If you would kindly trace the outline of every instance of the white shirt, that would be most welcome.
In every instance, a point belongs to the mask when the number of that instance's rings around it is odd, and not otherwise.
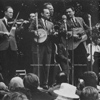
[[[91,50],[92,52],[92,60],[94,64],[94,54],[95,52],[99,52],[100,54],[100,46],[98,45],[94,45],[96,44],[92,43],[92,51],[91,48],[91,44],[88,44],[87,47],[87,53],[90,55],[87,57],[88,61],[91,61]]]
[[[94,52],[100,52],[100,46],[98,45],[94,45],[96,44],[92,43],[92,57],[94,54]],[[88,44],[87,47],[87,53],[90,54],[91,54],[91,44]]]
[[[46,28],[47,25],[47,20],[44,20],[42,17],[43,24]]]

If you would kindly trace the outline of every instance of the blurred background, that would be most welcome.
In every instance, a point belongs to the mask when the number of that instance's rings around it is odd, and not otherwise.
[[[87,23],[88,23],[87,18],[87,14],[91,14],[92,18],[92,23],[95,24],[99,21],[100,17],[100,0],[0,0],[0,18],[4,17],[3,16],[4,7],[8,5],[12,6],[14,9],[14,17],[16,16],[18,12],[20,12],[19,17],[19,18],[28,19],[30,13],[33,12],[39,12],[43,4],[43,3],[47,2],[51,2],[53,5],[55,10],[56,20],[62,19],[61,18],[62,14],[64,14],[64,12],[67,6],[71,5],[70,4],[74,6],[76,11],[76,16],[82,16]]]

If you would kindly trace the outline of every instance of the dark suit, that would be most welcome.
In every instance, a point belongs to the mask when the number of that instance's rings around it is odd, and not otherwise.
[[[74,49],[74,55],[72,55],[72,50],[69,50],[69,57],[71,60],[74,59],[74,64],[87,64],[87,55],[85,45],[86,47],[85,42],[83,43],[84,42],[80,43],[76,49]],[[67,29],[68,31],[72,31],[73,28],[82,28],[84,30],[89,28],[85,23],[83,19],[80,17],[75,17],[75,22],[73,21],[72,23],[71,19],[67,19]],[[86,66],[81,67],[83,66],[76,66],[75,65],[74,70],[75,84],[78,82],[76,82],[78,78],[82,76],[83,72],[87,70]],[[60,27],[62,28],[65,26],[63,25]],[[74,57],[74,58],[71,57],[75,56]]]
[[[17,49],[17,46],[15,38],[15,32],[10,35],[9,36],[5,34],[0,33],[0,61],[2,69],[2,72],[5,82],[8,83],[9,79],[15,75],[15,68],[17,67],[15,67],[17,64],[17,51],[16,53]],[[6,25],[5,20],[4,19],[0,19],[0,31],[5,32],[10,32],[11,27]]]
[[[39,23],[38,26],[38,28],[41,28],[47,31],[47,38],[44,42],[39,44],[38,42],[38,45],[35,41],[34,43],[34,36],[35,38],[34,33],[31,34],[33,34],[32,49],[32,57],[33,59],[32,58],[33,64],[33,65],[37,67],[39,64],[40,67],[40,81],[41,85],[48,84],[49,71],[51,60],[52,46],[52,38],[53,32],[51,32],[53,29],[53,23],[49,21],[47,21],[47,23],[46,27],[44,26],[43,21],[41,18],[38,23]],[[36,27],[34,26],[36,26],[34,22],[30,25],[29,30],[31,31],[32,30],[36,30]],[[34,68],[33,72],[36,73],[36,71]],[[38,48],[39,52],[37,54],[37,50]],[[39,63],[38,62],[39,59]]]
[[[54,100],[56,98],[52,96],[47,93],[43,92],[39,90],[33,90],[35,91],[31,91],[32,99],[33,100]]]
[[[68,55],[67,48],[68,50],[65,37],[61,37],[62,41],[62,42],[58,44],[58,59],[59,57],[58,61],[60,64],[63,71],[67,74],[67,62],[68,58],[67,57]]]
[[[11,34],[9,37],[5,36],[4,38],[2,33],[0,36],[4,39],[1,39],[5,41],[0,42],[0,51],[5,50],[7,50],[10,44],[10,46],[11,50],[16,51],[17,50],[17,46],[15,38],[15,34]],[[0,31],[6,32],[10,30],[9,29],[8,30],[5,24],[4,19],[0,19]]]

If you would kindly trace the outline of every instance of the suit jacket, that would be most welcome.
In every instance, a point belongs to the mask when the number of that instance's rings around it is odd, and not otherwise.
[[[88,25],[84,22],[83,18],[79,17],[75,17],[75,20],[77,24],[75,26],[74,24],[69,18],[67,21],[67,30],[70,31],[74,28],[83,28],[81,29],[85,30],[89,29]],[[62,31],[64,27],[64,23],[62,23],[60,28]],[[83,43],[86,50],[86,42],[84,41]],[[88,34],[87,33],[87,35],[88,35]]]
[[[17,46],[15,38],[15,31],[14,33],[12,29],[12,32],[10,36],[8,36],[4,34],[0,33],[0,51],[5,50],[7,50],[10,45],[11,50],[16,51],[17,50]],[[9,30],[8,31],[7,27],[4,22],[4,19],[0,19],[0,31],[4,32],[8,32]]]
[[[43,92],[39,90],[34,90],[36,91],[31,91],[32,99],[33,100],[54,100],[56,98],[52,96],[51,96],[47,93]]]
[[[72,20],[67,20],[68,31],[69,30],[72,28],[80,27],[86,30],[86,29],[90,29],[89,28],[85,22],[84,22],[83,18],[79,17],[75,17],[75,20],[77,24],[75,27],[72,22],[70,21]]]
[[[62,42],[58,44],[58,59],[59,61],[57,62],[62,62],[67,63],[68,57],[67,59],[68,54],[67,50],[67,46],[65,37],[61,37],[61,40]]]
[[[54,26],[53,23],[47,20],[46,23],[46,28],[44,25],[42,18],[40,18],[38,22],[38,28],[41,28],[47,31],[47,37],[46,41],[40,44],[40,45],[43,44],[47,47],[48,53],[51,53],[52,49],[52,45],[53,37]],[[34,22],[32,22],[29,28],[30,33],[32,30],[36,30],[36,23]],[[34,34],[33,32],[32,34]]]

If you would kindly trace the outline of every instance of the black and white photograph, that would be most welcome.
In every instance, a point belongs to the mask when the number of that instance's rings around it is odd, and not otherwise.
[[[0,0],[0,100],[99,100],[100,98],[100,0]]]

